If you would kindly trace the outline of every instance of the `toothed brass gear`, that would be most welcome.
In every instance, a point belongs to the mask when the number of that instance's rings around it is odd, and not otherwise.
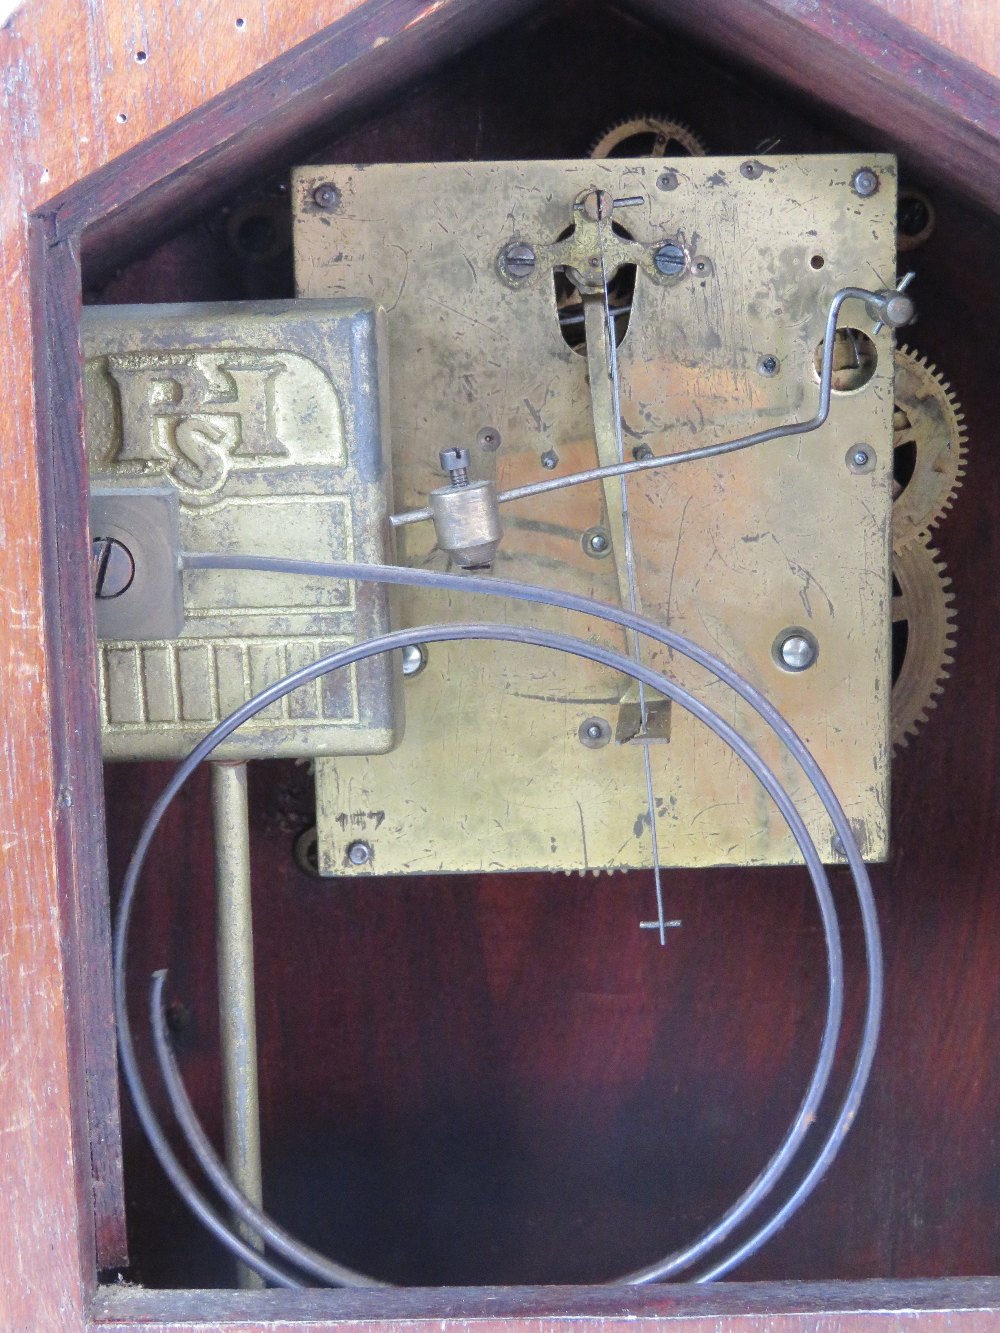
[[[623,157],[652,157],[703,156],[706,152],[705,146],[696,134],[685,125],[662,116],[648,115],[629,118],[609,127],[590,147],[590,156],[594,158]]]
[[[906,746],[909,736],[916,732],[934,707],[954,660],[955,618],[951,581],[936,550],[923,541],[916,541],[894,553],[892,611],[893,633],[893,683],[891,697],[891,727],[893,747]]]
[[[957,398],[935,368],[904,345],[895,352],[894,469],[892,524],[894,550],[899,551],[927,534],[950,508],[965,472],[966,436]]]

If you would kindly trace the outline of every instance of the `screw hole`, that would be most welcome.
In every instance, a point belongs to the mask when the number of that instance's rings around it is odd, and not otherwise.
[[[899,197],[897,217],[897,248],[902,251],[910,250],[922,244],[934,231],[935,217],[934,208],[929,198],[921,192],[912,188],[901,190]]]
[[[320,877],[318,850],[318,832],[314,825],[302,832],[296,839],[293,850],[294,859],[300,870],[313,877]]]
[[[854,328],[841,328],[836,331],[833,358],[832,390],[837,393],[851,393],[863,389],[872,379],[877,369],[878,355],[875,343],[864,331]],[[814,365],[817,378],[821,375],[824,343],[820,341],[815,350]]]
[[[138,50],[135,54],[135,59],[136,63],[142,64],[147,61],[147,52],[144,50]]]
[[[810,260],[810,267],[814,270],[819,270],[823,268],[825,264],[825,257],[819,254],[814,254]]]
[[[243,17],[238,17],[235,21],[235,26],[237,30],[243,30],[246,25],[246,21]]]
[[[116,119],[117,123],[121,124],[125,124],[128,119],[127,112],[122,111],[117,114]]]

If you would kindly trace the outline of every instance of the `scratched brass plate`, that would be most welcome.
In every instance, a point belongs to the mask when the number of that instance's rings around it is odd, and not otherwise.
[[[340,582],[231,571],[192,570],[182,576],[180,633],[159,630],[160,607],[141,606],[130,616],[128,598],[152,596],[164,557],[158,528],[163,500],[176,497],[176,541],[184,551],[262,553],[309,559],[383,560],[392,484],[384,458],[378,319],[375,309],[355,302],[240,303],[92,308],[84,320],[86,437],[93,494],[92,537],[118,536],[134,554],[137,579],[120,598],[98,603],[98,680],[104,753],[108,759],[178,757],[253,693],[326,652],[389,628],[389,598]],[[385,751],[401,731],[396,664],[380,658],[304,687],[260,713],[217,752],[220,759]]]
[[[764,157],[760,172],[742,173],[736,158],[676,161],[676,188],[662,189],[663,162],[648,160],[307,167],[295,174],[294,197],[297,290],[308,298],[362,294],[387,310],[395,497],[398,508],[420,507],[439,478],[437,455],[443,446],[470,446],[473,477],[495,476],[502,489],[594,465],[597,455],[585,356],[567,346],[559,327],[553,278],[544,261],[516,285],[498,271],[497,256],[513,239],[548,248],[574,224],[573,201],[595,186],[640,201],[614,217],[647,252],[667,240],[678,240],[690,262],[680,277],[662,281],[640,263],[627,331],[618,351],[625,446],[672,452],[815,414],[818,382],[814,361],[831,296],[842,285],[889,286],[895,281],[895,160],[888,156]],[[856,392],[835,394],[831,417],[821,430],[733,455],[632,478],[628,490],[641,609],[721,655],[767,693],[811,746],[839,794],[870,860],[887,855],[892,334],[880,331],[875,376]],[[614,728],[623,683],[599,667],[535,650],[490,645],[432,645],[426,669],[405,684],[408,731],[393,756],[323,761],[317,765],[320,866],[328,874],[633,867],[651,864],[642,750],[637,744],[585,747],[578,738],[582,721],[597,716]],[[793,842],[758,784],[716,738],[674,707],[667,740],[650,747],[661,860],[666,865],[773,864],[798,859]],[[598,560],[583,552],[581,534],[612,521],[599,483],[508,505],[496,573],[619,601],[618,552]],[[746,707],[702,672],[652,644],[643,657],[683,681],[755,740],[804,809],[822,850],[834,860],[830,830],[817,800]],[[403,624],[488,618],[546,625],[626,646],[624,637],[583,618],[477,598],[407,590],[397,602]],[[798,675],[779,669],[772,652],[777,635],[792,625],[809,629],[820,645],[817,664]],[[397,532],[397,556],[403,563],[444,568],[430,523]],[[851,176],[862,165],[876,169],[881,188],[866,200],[851,190]],[[873,471],[851,472],[844,456],[860,441],[876,454]],[[348,843],[363,836],[375,854],[358,870],[345,857]],[[863,305],[851,301],[841,322],[873,333]],[[333,212],[318,207],[312,191],[328,181],[340,192]],[[476,445],[484,426],[502,436],[496,453]],[[759,373],[765,357],[778,359],[777,374]],[[549,450],[559,459],[553,472],[541,464]]]

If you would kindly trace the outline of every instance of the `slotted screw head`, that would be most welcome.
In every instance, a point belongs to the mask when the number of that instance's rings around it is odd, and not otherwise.
[[[460,471],[469,467],[470,455],[468,449],[460,448],[451,448],[440,451],[439,458],[441,469],[447,472]]]
[[[101,537],[92,541],[92,565],[95,597],[102,600],[109,600],[122,595],[132,584],[135,574],[135,562],[130,550],[118,539]]]
[[[536,255],[532,246],[525,242],[514,242],[506,247],[502,256],[503,267],[508,277],[515,279],[522,279],[528,277],[533,272],[536,261]]]
[[[686,256],[682,247],[675,242],[667,242],[658,248],[653,255],[654,265],[659,273],[665,276],[675,276],[681,273],[686,266]]]

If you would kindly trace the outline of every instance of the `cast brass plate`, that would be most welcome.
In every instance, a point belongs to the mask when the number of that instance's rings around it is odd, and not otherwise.
[[[178,757],[254,692],[337,647],[389,628],[388,596],[339,582],[225,571],[191,571],[182,578],[180,634],[156,632],[160,608],[139,605],[130,615],[128,598],[154,596],[142,558],[163,566],[162,533],[173,530],[183,551],[261,553],[313,559],[383,560],[392,482],[384,465],[378,322],[374,308],[354,302],[241,303],[91,308],[84,319],[86,436],[92,485],[100,500],[91,519],[135,553],[136,584],[120,597],[100,605],[98,681],[105,757],[113,759]],[[216,752],[222,758],[379,752],[392,747],[401,728],[395,663],[377,659],[307,686],[261,713]],[[177,499],[172,529],[162,525],[163,500]]]
[[[625,446],[672,452],[813,415],[817,405],[815,358],[831,296],[841,286],[890,287],[895,278],[895,159],[885,156],[766,157],[746,171],[735,159],[684,159],[667,174],[657,160],[308,167],[295,173],[293,196],[297,290],[307,297],[365,296],[387,310],[395,496],[399,507],[419,507],[441,479],[436,458],[443,446],[469,446],[473,477],[494,476],[503,488],[594,465],[596,448],[585,357],[566,345],[544,252],[574,224],[573,201],[594,187],[641,200],[614,217],[645,249],[619,359]],[[878,367],[864,388],[835,395],[831,418],[819,432],[631,479],[628,489],[641,609],[721,655],[769,695],[810,745],[837,789],[869,859],[887,852],[892,334],[874,334]],[[581,745],[580,723],[596,715],[614,726],[623,683],[600,668],[543,652],[490,645],[431,646],[427,667],[406,684],[407,735],[394,755],[318,763],[319,863],[326,874],[630,867],[651,864],[641,744]],[[674,707],[667,741],[650,746],[661,861],[672,865],[769,864],[797,860],[796,848],[760,786],[713,736]],[[601,485],[591,484],[508,505],[496,573],[619,602],[616,559],[587,556],[581,534],[610,522]],[[643,657],[683,681],[751,736],[802,805],[822,849],[831,851],[831,831],[814,795],[749,711],[704,673],[651,644]],[[488,618],[527,621],[628,645],[600,624],[515,604],[408,590],[397,601],[403,624]],[[819,643],[819,661],[800,675],[779,669],[772,651],[777,635],[791,625],[808,628]],[[396,557],[406,564],[444,567],[427,522],[398,532]],[[512,284],[498,268],[498,255],[514,239],[533,244],[541,257],[531,276]],[[658,279],[647,256],[667,239],[680,242],[690,262],[677,278]],[[850,186],[861,165],[877,170],[881,188],[864,200]],[[871,472],[851,472],[844,455],[859,441],[876,454]],[[349,842],[364,837],[375,853],[359,870],[345,856]],[[873,333],[862,303],[846,305],[842,323]],[[332,212],[319,207],[312,192],[327,181],[340,193]],[[475,443],[486,426],[502,437],[496,453]],[[777,374],[760,373],[768,356],[779,362]]]

